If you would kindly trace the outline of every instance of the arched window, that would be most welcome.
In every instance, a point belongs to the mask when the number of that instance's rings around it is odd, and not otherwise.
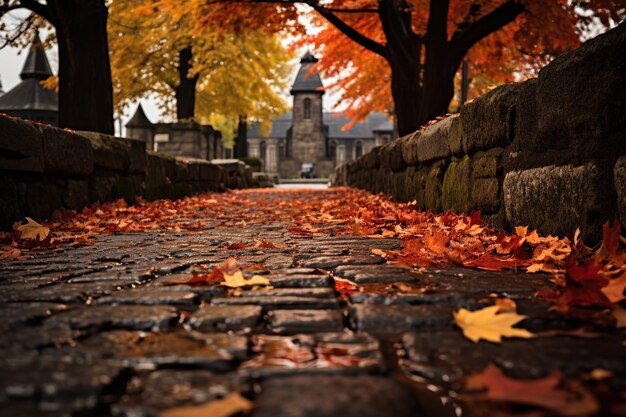
[[[363,153],[363,148],[362,143],[361,141],[357,141],[355,145],[355,159],[357,159],[361,157]]]
[[[334,161],[336,157],[337,145],[336,141],[332,140],[328,142],[327,153],[327,157],[332,160]]]
[[[309,98],[305,98],[303,103],[304,113],[304,119],[311,119],[311,99]]]

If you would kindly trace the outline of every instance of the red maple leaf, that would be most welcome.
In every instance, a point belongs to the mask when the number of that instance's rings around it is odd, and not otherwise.
[[[616,256],[619,243],[619,239],[621,232],[621,226],[618,218],[616,217],[614,221],[613,227],[609,227],[609,221],[605,222],[603,226],[603,246],[605,253],[611,257]]]

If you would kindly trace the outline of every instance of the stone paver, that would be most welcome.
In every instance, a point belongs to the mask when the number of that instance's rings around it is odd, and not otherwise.
[[[401,240],[334,236],[329,232],[300,238],[288,231],[289,220],[242,225],[241,214],[233,220],[207,219],[204,230],[181,233],[161,231],[101,236],[93,246],[36,252],[31,260],[0,262],[0,416],[153,416],[171,407],[202,404],[237,391],[254,402],[253,416],[319,417],[344,416],[454,416],[457,411],[467,415],[556,415],[534,409],[466,400],[463,394],[464,377],[493,363],[511,377],[526,378],[545,376],[556,369],[588,389],[602,404],[597,416],[623,415],[626,389],[626,350],[624,334],[592,313],[563,316],[532,296],[537,289],[551,286],[546,276],[509,272],[489,272],[446,266],[413,270],[385,263],[372,249],[399,250]],[[520,325],[542,336],[530,340],[514,339],[498,344],[469,342],[453,324],[452,311],[461,307],[475,309],[492,304],[495,296],[506,296],[516,300],[519,313],[530,316]],[[208,271],[231,256],[236,256],[247,277],[261,273],[271,282],[268,288],[228,289],[214,281],[203,285],[180,284],[199,271]],[[278,248],[228,249],[229,244],[270,239]],[[357,284],[355,293],[337,292],[334,278]],[[596,369],[606,371],[602,380],[593,380],[589,375]]]

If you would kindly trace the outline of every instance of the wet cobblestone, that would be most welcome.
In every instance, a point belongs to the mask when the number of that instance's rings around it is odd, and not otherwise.
[[[617,409],[626,398],[626,350],[624,334],[616,331],[601,312],[564,316],[533,298],[535,290],[549,286],[545,275],[471,270],[452,266],[412,269],[387,263],[371,249],[400,249],[400,240],[334,236],[323,232],[305,239],[288,232],[289,221],[241,226],[209,219],[205,230],[182,233],[165,232],[120,234],[100,237],[93,246],[39,252],[30,260],[0,263],[0,416],[82,416],[151,417],[170,407],[201,404],[237,391],[254,401],[252,416],[320,417],[331,416],[454,416],[457,409],[468,415],[498,415],[498,406],[468,403],[458,394],[464,377],[493,363],[513,377],[540,377],[557,370],[581,382],[596,368],[611,374],[594,393]],[[508,296],[517,302],[519,313],[530,316],[520,325],[542,336],[527,340],[508,340],[503,344],[472,343],[453,324],[452,311],[462,307],[474,309],[493,304],[494,296]],[[195,274],[207,273],[230,256],[236,256],[247,277],[258,273],[268,278],[271,286],[263,288],[227,289],[216,282],[205,285],[184,284]],[[228,249],[229,244],[270,239],[278,248]],[[334,277],[356,285],[348,294],[336,291]],[[585,339],[574,333],[582,328]]]

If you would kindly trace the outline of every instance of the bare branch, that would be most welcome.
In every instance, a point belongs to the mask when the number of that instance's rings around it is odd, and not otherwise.
[[[515,20],[519,15],[525,11],[524,5],[515,0],[510,0],[475,22],[468,25],[466,29],[455,32],[450,42],[454,52],[456,60],[460,61],[470,48],[485,37],[495,32]]]

